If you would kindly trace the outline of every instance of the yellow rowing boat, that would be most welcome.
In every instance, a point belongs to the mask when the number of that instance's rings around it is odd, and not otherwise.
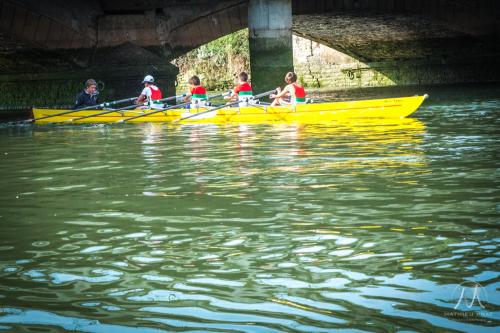
[[[185,123],[260,123],[279,122],[302,123],[322,123],[327,122],[360,119],[397,119],[404,118],[415,112],[429,95],[368,100],[305,104],[294,106],[281,106],[273,107],[265,105],[255,105],[243,107],[233,107],[219,108],[211,112],[208,108],[192,109],[170,109],[163,112],[155,112],[155,110],[138,110],[116,111],[101,115],[91,116],[103,110],[85,110],[65,113],[66,110],[33,108],[33,113],[36,123],[40,124],[53,123],[112,123],[128,118],[143,115],[139,118],[131,120],[130,122],[173,122],[190,115],[195,115],[181,122]],[[76,120],[81,117],[88,117],[84,119]],[[201,113],[198,117],[195,113]]]

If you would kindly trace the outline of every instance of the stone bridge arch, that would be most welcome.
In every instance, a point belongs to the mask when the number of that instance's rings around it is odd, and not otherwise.
[[[179,55],[215,39],[248,26],[248,7],[251,0],[150,0],[146,1],[124,0],[0,0],[0,82],[39,80],[61,80],[55,72],[80,73],[78,81],[89,75],[111,75],[114,81],[125,82],[124,75],[142,76],[145,71],[164,75],[164,80],[172,80],[177,70],[167,63]],[[351,56],[360,63],[355,74],[362,76],[374,69],[391,78],[394,83],[411,83],[470,82],[498,80],[499,68],[500,3],[495,0],[314,0],[291,0],[295,34],[323,44]],[[416,74],[409,78],[396,67]],[[115,91],[123,91],[123,87],[117,87]]]

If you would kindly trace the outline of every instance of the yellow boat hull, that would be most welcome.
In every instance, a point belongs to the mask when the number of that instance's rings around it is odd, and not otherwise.
[[[265,123],[274,122],[301,123],[319,123],[357,119],[372,119],[376,118],[387,119],[399,119],[404,118],[415,112],[428,95],[418,96],[382,99],[326,103],[306,104],[294,106],[281,106],[275,107],[259,105],[244,107],[228,107],[205,113],[182,121],[182,123]],[[91,110],[77,111],[61,115],[55,115],[66,111],[59,109],[46,109],[34,108],[33,113],[36,123],[40,124],[55,123],[111,123],[142,114],[145,116],[129,121],[133,122],[170,122],[178,120],[191,114],[205,112],[207,108],[193,109],[172,109],[151,114],[152,110],[140,110],[118,111],[74,121],[77,117],[90,116],[104,111],[100,110]],[[47,117],[51,117],[37,120],[37,118]]]

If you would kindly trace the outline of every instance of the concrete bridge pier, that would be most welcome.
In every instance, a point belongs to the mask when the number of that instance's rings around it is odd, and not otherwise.
[[[292,0],[250,0],[248,10],[250,61],[252,84],[254,93],[260,93],[284,85],[284,77],[287,72],[293,70],[292,20]]]

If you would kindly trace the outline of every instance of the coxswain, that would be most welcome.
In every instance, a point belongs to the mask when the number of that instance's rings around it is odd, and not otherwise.
[[[293,72],[288,72],[285,77],[285,81],[287,85],[282,91],[280,87],[277,88],[277,94],[271,94],[269,98],[274,99],[271,105],[273,106],[290,104],[294,105],[306,103],[306,93],[304,87],[297,82],[297,75]]]
[[[74,104],[72,109],[78,109],[86,107],[95,106],[99,104],[99,100],[96,81],[93,79],[88,79],[85,84],[85,88],[76,96]]]
[[[150,75],[146,75],[143,80],[144,88],[139,96],[136,101],[136,104],[139,105],[145,103],[149,104],[147,106],[152,109],[161,109],[164,107],[163,103],[158,101],[163,98],[161,90],[154,84],[154,78]]]

